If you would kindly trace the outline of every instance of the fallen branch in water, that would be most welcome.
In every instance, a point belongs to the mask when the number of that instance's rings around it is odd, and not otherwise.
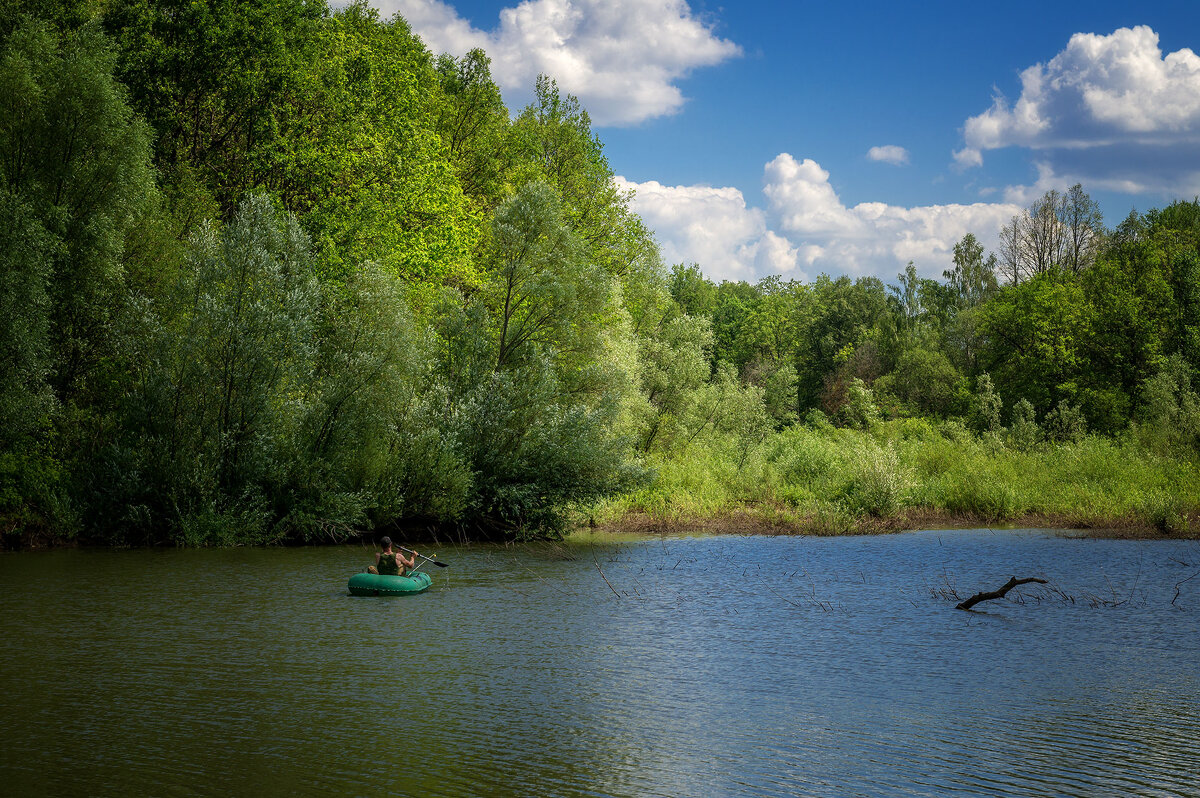
[[[998,590],[978,593],[956,605],[956,609],[969,610],[976,604],[985,601],[1003,598],[1009,590],[1017,586],[1028,583],[1035,583],[1046,584],[1047,580],[1035,577],[1019,579],[1011,577],[1009,581]]]
[[[607,578],[604,573],[595,554],[594,549],[592,552],[596,567],[602,578],[609,587],[612,592],[616,595],[619,600],[622,596],[615,588]]]

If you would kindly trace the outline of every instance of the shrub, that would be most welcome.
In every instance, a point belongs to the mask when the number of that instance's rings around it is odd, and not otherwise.
[[[842,499],[851,511],[878,517],[893,515],[901,508],[908,485],[907,474],[900,464],[895,451],[890,447],[868,446],[861,447],[854,461],[849,481],[843,491]]]
[[[1061,400],[1056,407],[1047,413],[1044,421],[1047,437],[1056,442],[1076,443],[1083,439],[1087,431],[1085,419],[1078,406],[1071,405],[1065,400]]]
[[[1032,403],[1027,399],[1021,399],[1013,408],[1012,419],[1008,436],[1009,444],[1019,451],[1028,451],[1034,448],[1041,439],[1042,433],[1037,423],[1034,409]]]

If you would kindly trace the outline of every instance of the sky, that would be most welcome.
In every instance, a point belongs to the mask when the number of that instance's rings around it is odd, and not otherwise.
[[[1200,194],[1200,2],[1008,2],[836,3],[682,0],[372,0],[385,15],[400,13],[435,54],[484,47],[508,107],[515,113],[531,100],[536,76],[545,72],[585,105],[618,183],[633,192],[632,206],[654,232],[666,263],[696,263],[710,279],[752,281],[771,275],[808,281],[820,274],[877,277],[891,283],[910,260],[922,276],[937,277],[951,265],[953,244],[969,231],[994,250],[1001,226],[1046,191],[1082,183],[1112,227],[1129,215]]]

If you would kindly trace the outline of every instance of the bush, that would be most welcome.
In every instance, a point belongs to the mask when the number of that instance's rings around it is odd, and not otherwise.
[[[1032,450],[1041,440],[1042,432],[1036,421],[1035,411],[1031,402],[1026,399],[1022,399],[1014,406],[1008,436],[1009,443],[1016,449],[1023,452]]]
[[[943,417],[963,412],[969,401],[969,393],[965,379],[942,352],[923,349],[912,349],[901,355],[891,376],[891,389],[899,399],[917,408],[921,413]]]
[[[1077,443],[1085,437],[1087,431],[1086,422],[1083,415],[1078,406],[1071,405],[1065,400],[1061,400],[1056,407],[1046,414],[1044,421],[1047,436],[1050,440],[1061,443]]]
[[[843,490],[842,499],[851,511],[878,517],[890,516],[898,512],[903,504],[908,485],[907,473],[901,466],[894,450],[890,447],[877,447],[869,445],[860,448],[855,456],[849,481]]]
[[[984,373],[979,376],[976,393],[973,399],[971,411],[972,425],[975,430],[981,432],[997,432],[1002,429],[1001,420],[1001,412],[1003,404],[1000,396],[995,390],[990,375]]]

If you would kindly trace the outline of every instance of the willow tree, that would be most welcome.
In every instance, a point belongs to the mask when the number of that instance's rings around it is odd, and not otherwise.
[[[110,426],[106,412],[126,342],[122,333],[132,301],[125,274],[127,237],[152,206],[157,195],[150,166],[148,129],[131,112],[123,87],[113,78],[115,56],[101,33],[91,24],[69,33],[58,33],[42,22],[24,22],[6,37],[0,56],[0,342],[0,414],[5,420],[0,436],[0,514],[23,524],[64,525],[66,505],[59,490],[75,465],[79,474],[88,472],[88,460]]]
[[[174,291],[173,302],[156,317],[126,403],[125,470],[138,475],[126,497],[113,497],[113,505],[128,508],[125,534],[144,536],[145,543],[164,535],[192,544],[267,541],[286,533],[277,501],[291,480],[296,461],[293,453],[309,403],[315,357],[313,321],[320,300],[308,241],[293,217],[280,218],[269,199],[260,195],[246,199],[224,231],[209,223],[193,240],[191,257]]]
[[[614,280],[587,257],[587,250],[570,228],[557,194],[546,182],[529,183],[498,208],[480,255],[489,279],[475,302],[448,308],[442,323],[443,368],[450,381],[446,416],[474,475],[471,520],[484,528],[503,530],[559,530],[567,508],[629,485],[639,472],[626,461],[627,446],[612,430],[629,377],[608,354],[606,332],[614,317]]]
[[[31,23],[11,35],[0,64],[0,187],[10,196],[10,211],[22,206],[25,219],[40,228],[44,263],[36,271],[44,275],[49,329],[49,380],[61,400],[70,401],[86,388],[86,381],[104,358],[111,355],[117,316],[125,300],[123,262],[125,237],[156,193],[149,158],[149,132],[128,107],[125,89],[112,77],[116,58],[101,32],[90,24],[71,34],[57,34],[40,23]]]

